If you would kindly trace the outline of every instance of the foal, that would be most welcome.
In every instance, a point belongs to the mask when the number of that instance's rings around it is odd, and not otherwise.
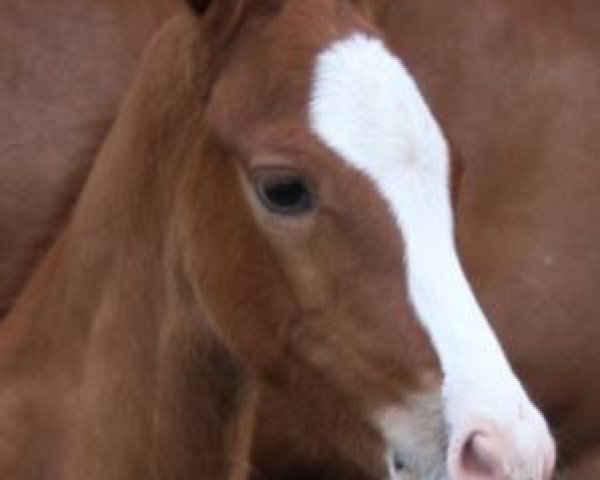
[[[393,478],[543,480],[551,474],[554,449],[544,421],[513,375],[464,278],[454,250],[449,192],[450,162],[445,140],[408,74],[350,1],[248,1],[192,2],[198,16],[185,15],[171,22],[149,49],[112,132],[97,159],[70,223],[7,318],[0,344],[0,477],[10,479],[245,478],[255,408],[261,384],[270,384],[292,395],[304,395],[306,384],[335,391],[357,413],[357,421],[372,426],[386,443],[379,468]]]

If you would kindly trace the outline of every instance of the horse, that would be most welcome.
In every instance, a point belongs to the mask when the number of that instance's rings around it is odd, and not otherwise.
[[[68,219],[70,208],[78,196],[94,158],[113,121],[124,91],[129,84],[142,49],[161,24],[176,12],[177,2],[170,0],[135,0],[124,2],[114,0],[66,2],[49,0],[42,3],[25,0],[0,6],[1,37],[0,46],[0,100],[7,110],[0,120],[1,137],[0,190],[0,317],[5,315],[38,262],[53,242],[57,232]],[[98,66],[97,58],[109,58],[111,63]]]
[[[94,454],[83,460],[81,455],[69,454],[75,464],[67,462],[67,471],[106,476],[100,473],[103,462],[93,457],[102,456],[102,446],[114,454],[118,448],[109,426],[99,424],[97,405],[88,405],[94,399],[110,400],[111,393],[118,397],[120,392],[110,392],[111,385],[97,385],[98,378],[114,376],[119,361],[139,365],[142,356],[151,360],[156,352],[136,352],[136,358],[129,357],[131,342],[110,330],[120,319],[135,312],[134,318],[158,319],[160,312],[168,311],[169,325],[154,325],[155,328],[166,328],[165,337],[159,338],[167,365],[161,366],[172,369],[171,361],[189,359],[204,350],[203,361],[190,363],[214,366],[215,371],[230,363],[234,387],[240,387],[246,410],[237,403],[228,406],[234,411],[235,422],[245,424],[248,410],[254,409],[256,388],[235,383],[247,384],[247,367],[294,392],[294,382],[333,380],[359,411],[385,407],[377,413],[379,423],[407,468],[421,475],[443,475],[439,452],[448,443],[448,469],[452,478],[499,478],[498,475],[512,475],[510,478],[543,478],[552,468],[552,447],[543,420],[532,406],[508,366],[480,311],[473,299],[457,261],[452,239],[451,213],[447,183],[449,181],[447,143],[403,66],[377,38],[381,35],[348,5],[322,5],[336,29],[323,28],[322,9],[318,15],[307,6],[271,4],[263,9],[243,5],[196,7],[199,10],[207,8],[208,35],[202,35],[203,45],[188,42],[199,25],[186,19],[175,23],[154,43],[113,131],[96,162],[71,222],[7,319],[7,346],[11,351],[4,358],[23,376],[22,368],[15,368],[15,353],[33,348],[39,362],[57,353],[43,340],[43,329],[34,335],[32,319],[39,311],[58,311],[57,316],[63,320],[63,334],[73,344],[90,334],[87,340],[95,355],[86,351],[92,372],[79,374],[93,385],[59,387],[76,390],[74,404],[84,396],[83,418],[76,418],[76,426],[65,437],[82,435],[82,423],[99,429],[93,447],[75,447]],[[197,201],[189,192],[199,193],[210,207],[211,195],[238,185],[236,198],[226,200],[227,213],[237,212],[238,218],[217,216],[209,219],[222,229],[221,236],[206,231],[195,207]],[[194,408],[205,414],[192,417],[208,419],[201,406],[196,405],[180,417],[164,422],[163,419],[131,418],[131,411],[123,413],[130,423],[133,420],[132,436],[153,427],[159,443],[174,429],[188,426]],[[283,30],[295,32],[305,43],[294,44],[298,65],[270,50],[255,29],[271,27],[268,31],[276,37]],[[264,313],[284,313],[283,317],[300,323],[294,326],[292,341],[287,330],[291,326],[280,323],[266,329],[277,334],[264,339],[259,332],[250,333],[235,323],[242,323],[252,305],[251,316],[269,320],[272,316]],[[490,357],[483,356],[485,374],[492,374],[487,394],[496,397],[494,402],[472,387],[474,381],[487,382],[481,371],[468,367],[468,348],[481,348],[483,343]],[[467,325],[479,334],[474,337],[459,329],[465,325],[457,322],[458,332],[436,321],[436,303],[471,318]],[[362,215],[345,210],[335,202],[337,189],[342,187],[329,185],[328,199],[323,178],[333,177],[367,209]],[[422,419],[411,428],[430,432],[434,423],[434,448],[429,458],[421,459],[408,445],[419,432],[411,430],[410,419]],[[459,305],[448,294],[429,286],[434,270],[444,272],[459,286],[465,305]],[[369,84],[380,80],[386,99],[396,99],[391,112],[382,99],[352,106],[353,93],[367,93]],[[263,61],[260,78],[244,78],[238,74],[248,68],[240,55],[250,44]],[[385,169],[392,165],[408,168],[387,184],[387,177],[373,169],[364,152],[376,152],[389,161],[380,166]],[[224,468],[217,460],[185,457],[186,471],[205,472],[208,463],[216,479]],[[401,322],[376,325],[384,331],[356,333],[353,327],[364,326],[364,317],[386,319],[400,311]],[[120,473],[140,474],[144,467],[134,460],[140,451],[118,450],[123,458]],[[124,299],[121,292],[132,278],[153,290],[148,296]],[[223,378],[208,369],[197,387],[216,396]],[[212,123],[199,131],[198,124],[208,121],[190,108],[204,86],[207,114]],[[187,160],[176,165],[186,167],[192,179],[181,180],[182,175],[173,165],[159,163],[156,151]],[[396,138],[383,149],[375,143],[353,143],[360,130],[377,134],[368,127],[382,130],[375,139],[386,146],[386,138]],[[213,54],[219,52],[217,64],[200,70],[190,59],[192,50],[210,64],[210,51],[202,50],[208,44]],[[79,319],[96,314],[92,332],[72,328],[72,313]],[[8,395],[11,404],[18,412],[24,403],[33,404],[36,395],[24,387],[19,393],[32,401]],[[333,39],[322,37],[360,31],[319,55],[319,48]],[[271,95],[255,99],[240,98],[248,83],[258,92],[263,84]],[[268,285],[269,298],[249,299],[244,288]],[[381,286],[395,294],[387,305],[371,305]],[[420,249],[433,239],[442,239],[442,245],[433,245],[449,256],[437,258],[436,248],[419,258]],[[116,390],[123,385],[138,386],[138,393],[149,388],[128,377],[112,378]],[[188,149],[202,151],[202,174],[193,171]],[[365,76],[361,67],[378,58],[383,75]],[[199,343],[183,353],[179,342],[182,329]],[[186,402],[184,391],[199,382],[191,371],[185,386],[178,385],[182,396],[176,400]],[[314,86],[306,64],[317,55],[319,62]],[[307,136],[305,118],[298,122],[299,111],[303,113],[308,96],[310,125],[312,129]],[[349,125],[351,136],[339,136],[344,115],[358,123]],[[198,317],[205,320],[201,334],[190,328],[189,317]],[[170,398],[166,402],[159,394],[156,405],[165,406],[179,388],[158,389]],[[395,89],[381,79],[401,81],[404,96],[394,97]],[[406,205],[436,207],[432,211],[418,212],[418,222]],[[222,258],[206,258],[206,251],[232,253],[229,264]],[[440,402],[439,379],[431,378],[436,369],[442,368],[444,399]],[[132,199],[137,209],[128,216],[117,207]],[[106,291],[90,286],[90,277],[105,278]],[[355,86],[344,81],[348,73],[364,87],[365,92],[354,92]],[[406,390],[401,405],[390,409],[385,404]],[[205,160],[232,157],[238,162],[227,166]],[[373,126],[356,113],[365,109],[377,120]],[[390,152],[403,151],[411,161],[405,166]],[[265,154],[263,147],[276,142],[284,151]],[[313,186],[305,176],[317,168],[319,184]],[[73,291],[53,291],[53,284],[76,285]],[[123,257],[106,249],[124,241]],[[125,159],[146,156],[152,164],[136,164]],[[260,258],[244,259],[249,243]],[[404,198],[389,194],[399,187],[408,187]],[[329,325],[319,320],[346,317],[345,322]],[[163,387],[174,379],[144,379]],[[418,410],[428,403],[442,403],[425,413]],[[390,120],[401,111],[407,118],[397,124]],[[374,359],[372,339],[382,340]],[[61,347],[55,367],[67,360]],[[224,435],[241,440],[247,450],[246,435]],[[432,155],[431,163],[423,161],[421,149]],[[495,410],[499,398],[507,400],[500,412]],[[364,259],[352,257],[362,244]],[[176,96],[177,103],[166,102],[165,93]],[[337,290],[334,302],[322,293]],[[211,286],[210,291],[197,291],[205,281]],[[503,423],[511,414],[519,418],[515,423]],[[179,453],[185,455],[198,448],[180,448]],[[155,282],[147,283],[146,276],[157,273]],[[279,111],[286,102],[292,102],[291,110]],[[244,100],[234,107],[228,101],[233,98]],[[427,226],[427,215],[440,216]],[[284,71],[274,70],[274,64],[290,67]],[[81,354],[81,344],[74,347],[74,356]],[[421,180],[433,180],[421,191]],[[101,225],[99,238],[90,235]],[[405,254],[408,272],[407,281],[403,266]],[[320,233],[307,239],[305,231]],[[32,362],[28,375],[40,365]],[[297,162],[307,171],[299,175]],[[422,227],[434,235],[423,237]],[[402,143],[414,134],[413,144]],[[159,100],[158,106],[151,106],[149,99]],[[338,228],[351,238],[340,238]],[[189,279],[201,272],[201,281]],[[136,325],[140,334],[148,325]],[[417,392],[415,403],[406,400]],[[148,212],[148,199],[156,211]],[[327,249],[335,239],[335,252]],[[398,344],[410,351],[397,352]],[[419,397],[425,390],[429,402]],[[236,12],[232,19],[222,12]],[[195,447],[203,440],[189,440]],[[121,448],[128,439],[118,438]],[[281,262],[273,272],[274,259]],[[223,422],[217,422],[222,436]],[[500,472],[506,466],[514,472]],[[445,342],[455,343],[453,351]],[[149,233],[159,233],[154,241]],[[221,185],[210,185],[216,178]],[[164,263],[151,260],[158,256]],[[200,141],[191,132],[199,133]]]
[[[596,2],[491,2],[476,6],[456,1],[441,2],[404,0],[400,2],[373,2],[372,15],[393,49],[409,66],[442,126],[460,150],[464,165],[459,199],[457,228],[464,265],[482,302],[517,371],[552,422],[560,447],[566,478],[589,480],[600,478],[600,446],[598,442],[600,391],[593,381],[600,366],[598,316],[600,308],[595,288],[600,281],[599,258],[600,226],[595,209],[600,201],[598,184],[600,145],[596,133],[599,127],[597,86],[600,79],[600,65],[595,54],[600,38],[596,25],[600,12]],[[290,473],[300,465],[326,461],[317,451],[328,433],[317,425],[309,439],[305,428],[294,435],[292,455],[272,471]],[[255,443],[259,456],[283,452],[276,442],[265,443],[271,432]],[[291,429],[301,415],[285,413],[291,402],[280,401],[277,413]]]
[[[585,414],[587,415],[581,415],[579,416],[580,420],[579,421],[576,417],[575,422],[571,422],[571,426],[568,429],[562,428],[568,431],[566,432],[568,436],[573,436],[572,432],[573,428],[574,427],[578,429],[579,429],[580,433],[577,434],[576,442],[578,442],[575,444],[580,444],[582,436],[586,444],[589,444],[591,440],[593,440],[592,436],[590,434],[586,434],[586,429],[587,427],[587,431],[593,431],[593,425],[585,427],[586,420],[589,419],[589,414]],[[460,118],[460,111],[457,112],[455,108],[454,115],[445,123],[450,123],[448,124],[452,125],[452,119],[459,118]],[[416,65],[418,68],[419,64],[419,59],[423,57],[421,55],[416,58]],[[489,135],[488,133],[487,141],[489,145],[490,141],[493,146],[494,142],[490,140]],[[573,407],[569,406],[569,407],[565,406],[560,410],[564,410],[565,408],[569,408],[572,412],[573,408]],[[496,244],[494,244],[494,249],[497,250],[501,247]],[[525,289],[528,285],[520,285],[521,290]],[[581,310],[581,314],[585,313],[585,305]],[[580,116],[585,117],[584,112],[579,112]],[[419,11],[414,7],[416,6],[411,7],[413,11]],[[446,30],[443,34],[447,35],[450,33]],[[524,99],[525,101],[529,100],[531,103],[531,99],[530,99],[526,97]],[[577,182],[577,178],[573,179],[572,177],[571,181],[575,180],[575,182]],[[519,311],[515,311],[514,314],[518,315]],[[538,27],[537,25],[538,30],[542,28],[539,24]],[[565,400],[562,400],[563,402],[570,401],[569,399]],[[495,270],[492,268],[489,271],[493,272]],[[499,162],[498,165],[504,164],[503,163],[503,162]],[[432,16],[428,18],[435,18],[435,15]],[[579,391],[574,388],[571,390],[575,391]],[[510,348],[510,345],[513,343],[509,342],[508,344]],[[531,359],[527,360],[527,358],[525,359],[529,362],[531,362]],[[8,235],[6,235],[2,238],[7,238]],[[490,273],[486,273],[485,274],[486,270],[483,275],[487,274],[488,276],[489,274]],[[579,49],[581,49],[581,45],[578,45]],[[488,296],[493,295],[493,291],[490,295],[489,293]],[[580,478],[579,474],[576,478]],[[580,385],[581,383],[580,382],[576,385]],[[535,379],[535,375],[534,374],[533,379]],[[426,7],[422,7],[426,9],[428,8]],[[466,29],[467,32],[470,29]],[[500,300],[496,300],[497,303]],[[528,375],[527,378],[531,378]],[[564,417],[564,414],[560,415]],[[591,478],[595,478],[593,475]],[[395,21],[398,22],[397,18]],[[8,277],[5,276],[3,279]],[[406,41],[404,43],[406,46]],[[407,11],[403,12],[405,14],[406,12]],[[587,17],[590,18],[594,18],[592,17]],[[445,86],[449,87],[450,85]],[[500,293],[500,297],[502,298],[501,295]],[[563,358],[561,357],[556,357],[559,358]],[[587,308],[589,309],[589,305]],[[586,403],[590,404],[590,402]],[[588,440],[584,439],[588,438]],[[497,14],[498,12],[494,13]],[[501,315],[500,318],[502,318]],[[523,354],[520,355],[523,356]],[[583,430],[583,432],[580,431]],[[573,442],[573,440],[570,441]],[[456,23],[456,18],[455,21]],[[488,214],[490,213],[489,211]],[[464,226],[464,221],[463,224]],[[511,230],[506,230],[509,231]],[[493,267],[494,265],[491,266]],[[539,290],[542,291],[544,290]],[[593,361],[592,364],[593,366]]]

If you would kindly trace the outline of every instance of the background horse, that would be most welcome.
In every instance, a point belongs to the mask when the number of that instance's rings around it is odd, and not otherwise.
[[[133,0],[128,2],[105,0],[86,0],[76,1],[50,0],[42,3],[26,0],[0,5],[0,100],[5,112],[0,119],[0,300],[0,314],[6,312],[40,257],[52,242],[55,233],[64,223],[69,210],[77,197],[91,164],[115,117],[118,106],[139,60],[141,49],[156,30],[176,9],[178,2],[170,0]],[[101,59],[111,59],[106,65]]]
[[[558,56],[560,49],[549,49],[554,45],[545,45],[543,41],[545,32],[552,28],[561,33],[559,45],[570,53],[576,52],[580,54],[585,53],[588,43],[593,46],[593,29],[586,29],[586,20],[593,19],[593,15],[582,15],[577,12],[589,12],[590,5],[581,5],[569,11],[545,10],[544,17],[537,15],[534,7],[531,12],[524,11],[522,7],[498,6],[485,12],[474,11],[466,12],[457,5],[448,5],[448,11],[442,15],[439,5],[435,11],[425,1],[418,5],[413,5],[409,2],[390,7],[386,5],[374,6],[383,9],[375,13],[386,13],[380,16],[388,31],[398,32],[397,36],[399,40],[393,44],[407,59],[411,59],[410,65],[422,80],[432,98],[437,110],[446,111],[444,124],[449,126],[454,137],[459,139],[463,153],[480,152],[480,156],[467,155],[466,184],[477,185],[494,185],[491,189],[473,189],[474,193],[463,193],[462,212],[468,211],[464,205],[468,205],[471,197],[471,208],[479,211],[478,223],[473,220],[474,216],[465,215],[467,219],[461,225],[462,231],[466,231],[470,224],[474,234],[465,235],[467,239],[477,239],[481,233],[482,223],[493,225],[487,238],[499,240],[490,245],[490,241],[470,245],[466,243],[467,259],[473,250],[481,246],[482,256],[474,261],[474,266],[492,264],[487,268],[474,268],[483,290],[493,308],[499,310],[510,308],[512,316],[494,315],[495,323],[502,322],[503,318],[522,319],[518,322],[530,322],[541,315],[529,316],[524,314],[531,306],[526,300],[535,299],[544,294],[549,285],[540,284],[540,289],[533,291],[536,295],[532,295],[533,286],[519,281],[517,285],[510,285],[510,275],[506,275],[490,280],[498,271],[497,260],[500,254],[515,242],[511,229],[514,225],[517,231],[526,230],[529,235],[542,235],[541,229],[543,223],[531,221],[528,212],[533,211],[529,195],[516,198],[512,194],[513,208],[519,207],[522,214],[512,217],[510,227],[502,230],[495,229],[498,212],[494,211],[504,204],[505,197],[499,194],[505,191],[513,193],[515,175],[508,171],[506,175],[497,175],[492,179],[485,176],[485,169],[494,168],[499,172],[511,165],[518,169],[525,184],[531,176],[540,175],[540,169],[547,169],[544,190],[537,196],[551,202],[557,185],[557,169],[546,168],[554,161],[560,157],[562,151],[573,148],[573,138],[586,135],[587,128],[594,126],[589,117],[589,110],[578,110],[575,118],[581,121],[572,123],[573,129],[556,150],[556,156],[552,156],[541,158],[541,152],[520,153],[520,149],[532,144],[528,137],[507,146],[503,144],[504,130],[493,129],[485,135],[479,134],[484,125],[473,120],[482,116],[482,109],[494,125],[500,123],[492,117],[498,114],[503,119],[503,111],[510,110],[511,96],[507,95],[489,95],[489,89],[510,89],[511,94],[515,94],[514,101],[521,107],[527,104],[527,113],[523,113],[523,121],[518,124],[521,131],[527,132],[534,127],[546,134],[535,137],[540,146],[543,145],[542,138],[555,139],[557,135],[550,135],[563,126],[558,123],[546,122],[525,122],[525,119],[535,114],[537,105],[545,103],[548,92],[532,92],[526,85],[537,86],[536,80],[560,71],[572,72],[573,64],[557,62],[556,58],[577,58],[572,55]],[[533,349],[527,342],[531,340],[521,337],[508,343],[516,353],[518,364],[532,384],[536,385],[535,390],[545,403],[558,405],[553,410],[565,437],[569,439],[571,444],[580,446],[579,451],[584,451],[583,446],[589,443],[585,439],[593,440],[594,424],[589,420],[593,417],[589,409],[597,404],[593,400],[597,394],[593,389],[585,389],[585,395],[574,398],[576,393],[580,391],[582,384],[571,374],[574,383],[572,389],[564,390],[564,382],[558,382],[555,378],[549,379],[540,375],[538,350],[542,347],[556,364],[563,368],[569,368],[561,355],[556,355],[557,348],[566,353],[571,349],[583,346],[581,338],[575,337],[573,342],[565,345],[565,336],[558,337],[554,344],[537,345]],[[473,75],[473,71],[481,76],[487,74],[486,69],[492,65],[490,52],[504,52],[505,58],[503,65],[510,65],[511,69],[502,70],[511,73],[504,82],[482,83],[486,88],[472,88],[467,92],[460,88],[461,82],[471,81],[475,84],[479,84],[477,75]],[[513,61],[522,57],[524,53],[520,49],[522,44],[527,45],[533,44],[538,46],[536,53],[541,53],[546,46],[549,50],[548,56],[541,55],[537,60],[539,68],[530,75],[530,84],[520,84],[513,79],[524,69],[529,69],[530,65]],[[506,49],[506,42],[500,41],[507,37],[511,37],[512,27],[515,23],[515,14],[517,10],[524,15],[520,18],[529,20],[527,34],[523,31],[520,40],[514,51]],[[444,38],[456,38],[456,44],[463,48],[449,51],[431,47],[429,36],[419,35],[419,31],[434,31]],[[567,327],[571,318],[559,312],[555,304],[549,309],[547,303],[533,302],[537,309],[547,315],[554,312],[557,318],[553,318],[549,325],[556,329],[556,324]],[[577,221],[573,216],[577,229],[585,229],[585,235],[580,236],[581,240],[587,239],[580,251],[593,256],[596,250],[592,248],[593,242],[586,241],[594,238],[594,224]],[[570,272],[578,279],[595,274],[589,263],[581,262],[579,257],[572,257]],[[561,88],[566,92],[572,92],[570,85],[579,80],[576,76],[558,76],[549,83],[548,87]],[[557,282],[561,289],[560,293],[567,306],[577,287],[577,282],[570,283],[572,290],[566,289],[564,284]],[[588,150],[580,152],[575,156],[591,169],[593,165],[589,161],[593,152],[593,144],[588,144]],[[596,311],[592,296],[588,296],[589,301],[581,304],[578,310],[583,314]],[[479,169],[483,176],[473,177],[474,170],[469,166],[479,160],[486,162],[485,167]],[[510,339],[519,331],[520,325],[509,325],[504,327],[505,335]],[[491,108],[487,112],[481,107],[482,100],[491,98],[495,105],[503,108]],[[578,170],[573,168],[568,171],[572,173],[570,180],[572,185],[581,185],[581,180],[578,176]],[[523,278],[527,278],[525,267],[534,268],[538,264],[525,262],[524,267],[516,271],[510,271],[511,275],[523,273]],[[577,366],[578,371],[585,372],[585,368],[593,368],[594,362],[593,357],[589,357],[592,361]],[[544,235],[550,247],[556,248],[557,236]],[[573,92],[586,99],[588,103],[596,97],[586,98],[585,92],[592,94],[592,89]],[[499,38],[497,42],[475,42],[476,38]],[[540,274],[533,269],[531,278],[542,278],[542,282],[549,278]],[[523,298],[522,302],[507,302],[503,299],[510,294],[511,299]],[[477,200],[486,194],[486,209],[481,209],[482,202]],[[488,160],[490,151],[494,152],[499,161]],[[477,45],[479,49],[483,44],[488,51],[471,51]],[[593,72],[588,61],[587,65],[589,78],[593,78]],[[571,105],[570,98],[567,94],[561,102]],[[550,113],[566,111],[549,106]],[[468,103],[470,109],[465,107],[464,98],[475,99]],[[530,170],[522,172],[523,164],[531,165]],[[502,153],[510,153],[507,158],[515,160],[508,163]],[[433,54],[439,52],[436,69]],[[564,218],[558,215],[555,221],[560,225]],[[510,269],[511,262],[504,262],[502,266]],[[589,345],[593,344],[593,336],[588,335]],[[452,20],[442,25],[441,18]],[[576,360],[587,357],[570,355]],[[580,32],[577,36],[567,34],[574,31]],[[531,255],[530,251],[523,251],[523,256]],[[535,183],[534,187],[541,189],[543,185]],[[479,22],[479,18],[486,18],[488,22]],[[518,341],[525,344],[520,351]],[[562,270],[556,273],[560,276],[565,274]],[[498,232],[505,233],[503,237],[498,237]],[[479,28],[477,37],[472,33]],[[586,128],[581,128],[584,119]],[[497,255],[488,255],[493,250]],[[470,55],[464,55],[464,48]],[[408,31],[413,35],[403,35]],[[594,179],[590,175],[585,179]],[[580,210],[585,210],[587,203]],[[471,60],[480,59],[478,63]],[[425,48],[427,55],[422,53]],[[539,21],[532,22],[532,18]],[[463,144],[469,146],[464,149]],[[536,384],[535,379],[540,379]]]

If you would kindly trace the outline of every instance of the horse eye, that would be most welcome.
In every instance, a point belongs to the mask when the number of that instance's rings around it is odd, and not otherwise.
[[[311,210],[315,207],[316,203],[315,197],[306,179],[299,173],[289,170],[271,168],[262,170],[254,174],[254,181],[255,187],[258,197],[263,205],[272,212],[284,215],[290,215],[301,214]]]

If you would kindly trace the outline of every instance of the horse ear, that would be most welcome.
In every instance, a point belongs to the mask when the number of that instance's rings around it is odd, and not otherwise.
[[[245,0],[186,0],[186,2],[191,9],[196,13],[200,15],[209,14],[217,16],[232,17],[237,15],[246,7],[247,1]],[[209,12],[209,10],[214,10],[215,12]]]
[[[256,5],[256,2],[252,3],[247,0],[185,0],[194,13],[202,16],[202,20],[209,39],[212,44],[218,45],[226,41],[239,24],[249,4]]]
[[[210,5],[211,4],[211,0],[186,0],[188,5],[193,9],[193,11],[201,15],[205,13]],[[215,1],[220,1],[218,0],[212,0]]]

